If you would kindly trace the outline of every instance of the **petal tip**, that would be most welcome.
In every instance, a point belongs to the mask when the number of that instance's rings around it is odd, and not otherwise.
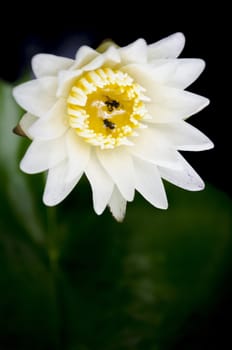
[[[215,147],[213,142],[211,140],[207,140],[209,141],[205,144],[205,150],[209,150],[214,148]]]
[[[183,41],[184,39],[185,41],[185,34],[184,36],[183,32],[180,31],[175,33],[172,35],[177,37],[175,38],[178,38]]]
[[[22,86],[19,85],[15,87],[12,89],[12,94],[17,103],[18,103],[18,99],[20,94],[20,87]]]
[[[115,218],[118,223],[122,223],[124,221],[124,217],[126,216],[124,216],[120,218]]]
[[[31,65],[34,72],[34,68],[37,68],[38,62],[43,55],[44,54],[37,54],[33,56],[31,60]]]
[[[198,188],[199,191],[201,191],[205,189],[205,183],[202,181],[203,182],[199,183]]]
[[[44,194],[42,199],[44,204],[45,205],[49,207],[52,207],[58,204],[58,203],[51,201],[51,199],[46,197],[46,194],[45,196]]]
[[[170,36],[174,38],[178,41],[179,41],[180,44],[181,42],[181,46],[184,47],[186,39],[184,34],[182,33],[184,32],[177,32],[173,34]]]
[[[208,106],[210,103],[210,99],[209,99],[205,97],[204,100],[205,98],[205,103],[204,107]]]
[[[43,194],[42,200],[45,205],[49,207],[53,207],[61,203],[65,198],[65,197],[63,198],[58,195],[53,195],[52,191],[50,192],[46,187],[45,190]]]
[[[94,205],[94,209],[95,213],[99,216],[102,215],[105,209],[106,208],[99,208]]]
[[[161,208],[160,206],[160,209],[167,210],[169,206],[168,202],[164,203],[162,206]]]
[[[20,170],[24,172],[24,173],[31,174],[36,174],[34,173],[36,172],[31,169],[30,168],[24,158],[23,158],[20,163],[19,166]]]
[[[167,210],[169,206],[168,201],[166,196],[165,194],[165,198],[157,204],[154,205],[153,203],[153,205],[157,208],[163,210]]]
[[[125,213],[122,214],[124,215],[115,215],[115,213],[113,213],[113,212],[110,208],[110,211],[113,217],[118,223],[122,223],[123,222],[125,217]]]
[[[211,140],[209,143],[209,149],[213,149],[215,146],[213,142]]]
[[[203,191],[205,188],[205,184],[204,182],[200,177],[196,183],[195,181],[195,185],[191,188],[189,188],[189,191],[195,192],[199,191]]]
[[[206,62],[202,59],[197,59],[199,67],[201,70],[202,72],[204,70],[206,66]]]

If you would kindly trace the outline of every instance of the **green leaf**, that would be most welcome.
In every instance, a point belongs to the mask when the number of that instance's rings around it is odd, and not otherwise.
[[[28,145],[27,141],[13,134],[12,129],[18,122],[23,112],[16,105],[11,95],[12,89],[8,84],[1,82],[0,87],[0,242],[0,348],[6,350],[16,349],[109,350],[172,350],[190,315],[204,313],[212,307],[217,298],[221,283],[228,278],[228,269],[231,263],[232,233],[231,211],[232,207],[231,199],[210,185],[204,191],[195,193],[182,190],[166,184],[170,207],[166,212],[154,208],[138,195],[132,203],[128,205],[125,221],[119,225],[107,210],[101,217],[94,214],[91,201],[90,187],[84,178],[68,198],[56,208],[46,208],[42,203],[43,179],[39,176],[32,176],[22,173],[19,169],[20,158]]]
[[[12,96],[12,87],[8,84],[0,81],[0,128],[1,132],[0,139],[0,169],[1,191],[3,195],[5,194],[14,214],[20,222],[20,224],[24,226],[28,234],[37,241],[40,242],[44,239],[44,229],[39,218],[39,211],[35,203],[35,197],[30,189],[28,177],[19,170],[19,163],[20,151],[25,143],[29,143],[24,139],[14,134],[13,129],[18,123],[23,113],[23,112],[16,104]],[[37,178],[41,184],[41,180],[37,177]]]
[[[212,305],[218,288],[225,275],[231,258],[231,216],[232,202],[227,196],[208,185],[205,191],[196,193],[186,191],[166,185],[171,207],[166,211],[155,209],[139,196],[128,206],[126,220],[121,224],[115,223],[108,212],[99,217],[89,212],[89,197],[86,201],[86,188],[76,194],[79,208],[70,200],[58,208],[58,225],[64,228],[66,238],[61,247],[61,265],[62,269],[61,282],[62,299],[65,307],[64,324],[67,349],[123,349],[170,349],[186,321],[192,314],[204,312]]]

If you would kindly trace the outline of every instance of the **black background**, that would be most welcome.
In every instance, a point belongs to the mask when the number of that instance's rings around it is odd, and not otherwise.
[[[35,53],[44,52],[72,56],[80,45],[86,44],[96,48],[106,38],[111,38],[120,46],[126,45],[140,37],[151,43],[178,31],[184,32],[186,39],[186,45],[181,57],[191,58],[196,57],[203,58],[206,62],[206,69],[198,81],[193,84],[190,90],[208,97],[211,101],[210,105],[198,115],[191,118],[190,122],[208,135],[215,145],[215,149],[205,152],[187,154],[187,158],[203,178],[231,196],[231,177],[230,173],[231,153],[231,101],[230,72],[231,61],[230,57],[231,37],[229,37],[229,9],[221,2],[216,5],[210,4],[185,1],[183,4],[170,4],[166,2],[162,5],[153,1],[128,2],[120,3],[116,1],[88,3],[66,2],[58,4],[33,2],[28,6],[7,4],[2,14],[2,19],[0,23],[1,51],[0,78],[15,83],[30,65],[30,59]],[[232,291],[231,282],[226,280],[220,291],[218,301],[209,313],[196,321],[193,314],[176,347],[177,350],[188,349],[221,349],[231,343],[230,335],[232,317],[231,296]]]

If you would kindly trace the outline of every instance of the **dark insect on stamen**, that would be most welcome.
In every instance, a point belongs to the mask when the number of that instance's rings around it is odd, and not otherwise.
[[[109,100],[105,101],[105,105],[106,105],[109,112],[112,112],[114,108],[118,108],[120,105],[120,103],[118,101],[114,100],[111,99],[107,97],[108,99]]]
[[[103,119],[103,122],[105,126],[106,127],[112,130],[114,130],[116,126],[115,123],[114,123],[107,119]]]

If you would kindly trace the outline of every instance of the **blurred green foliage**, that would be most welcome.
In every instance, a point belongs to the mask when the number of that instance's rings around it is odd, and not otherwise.
[[[133,203],[129,204],[124,222],[120,224],[115,221],[107,210],[102,216],[97,216],[92,209],[90,188],[85,178],[66,200],[56,208],[46,208],[41,202],[44,180],[42,175],[29,176],[20,172],[19,161],[29,142],[13,134],[12,129],[18,122],[23,112],[16,105],[11,96],[11,87],[1,81],[0,86],[0,268],[0,350],[18,349],[81,350],[160,350],[171,349],[189,315],[200,310],[207,310],[213,302],[217,291],[228,269],[232,247],[231,234],[231,200],[223,193],[208,185],[205,191],[198,193],[191,193],[166,184],[170,207],[167,211],[156,210],[138,195]]]

